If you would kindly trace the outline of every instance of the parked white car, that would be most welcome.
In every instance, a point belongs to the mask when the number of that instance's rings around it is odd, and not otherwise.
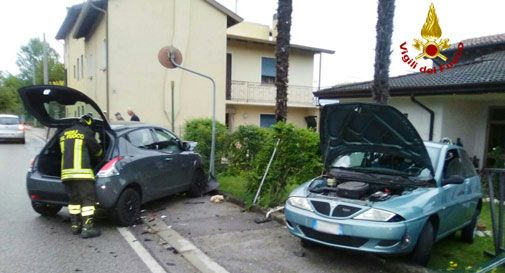
[[[21,122],[18,116],[14,115],[4,114],[0,114],[0,140],[4,141],[6,140],[13,141],[17,141],[24,144],[25,142],[25,126]]]

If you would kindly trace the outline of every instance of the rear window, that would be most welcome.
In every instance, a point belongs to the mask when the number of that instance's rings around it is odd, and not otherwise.
[[[5,125],[14,125],[19,124],[19,118],[13,117],[0,117],[0,124]]]
[[[46,111],[49,116],[53,119],[57,120],[69,118],[78,118],[85,114],[91,113],[94,120],[101,120],[100,114],[90,105],[86,103],[82,102],[77,102],[72,105],[65,105],[58,103],[60,102],[53,101],[49,102],[46,102],[43,104]]]

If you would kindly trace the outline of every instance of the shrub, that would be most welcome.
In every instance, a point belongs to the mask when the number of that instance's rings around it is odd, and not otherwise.
[[[194,119],[186,122],[184,128],[184,140],[199,142],[198,143],[195,150],[200,153],[202,157],[205,170],[208,172],[209,164],[209,160],[211,151],[212,129],[212,119]],[[224,156],[224,151],[227,146],[228,132],[226,126],[221,123],[216,121],[216,154],[215,162],[216,170],[222,168],[220,159]]]
[[[255,194],[257,190],[274,148],[277,139],[280,139],[276,154],[269,171],[263,186],[260,203],[261,206],[274,206],[283,203],[292,189],[321,173],[323,166],[320,158],[319,145],[319,136],[316,132],[306,129],[296,128],[293,124],[276,123],[268,132],[262,145],[262,147],[253,163],[253,169],[247,176],[248,183],[247,188],[247,192]]]
[[[236,174],[242,172],[252,170],[254,161],[258,153],[264,145],[264,141],[268,134],[267,129],[252,125],[241,125],[236,131],[230,135],[229,148],[227,153],[229,162],[229,171]]]

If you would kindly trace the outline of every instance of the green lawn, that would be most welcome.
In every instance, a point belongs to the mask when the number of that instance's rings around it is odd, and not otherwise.
[[[464,243],[460,239],[459,231],[455,236],[450,236],[436,243],[433,248],[431,258],[428,268],[438,271],[463,271],[474,272],[477,267],[489,261],[490,257],[484,255],[484,250],[492,251],[494,250],[492,237],[478,237],[477,235],[473,244]],[[242,201],[247,205],[251,203],[254,196],[246,194],[246,181],[243,177],[235,176],[219,175],[218,180],[222,191]],[[492,230],[489,203],[484,203],[479,220],[479,224],[483,224],[487,230]],[[505,268],[501,267],[493,272],[500,272],[505,273]]]

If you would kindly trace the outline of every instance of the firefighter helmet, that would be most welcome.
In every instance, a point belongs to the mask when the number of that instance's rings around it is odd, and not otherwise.
[[[87,113],[89,114],[86,114],[80,117],[79,122],[84,125],[88,126],[92,126],[93,124],[93,120],[92,113]]]

